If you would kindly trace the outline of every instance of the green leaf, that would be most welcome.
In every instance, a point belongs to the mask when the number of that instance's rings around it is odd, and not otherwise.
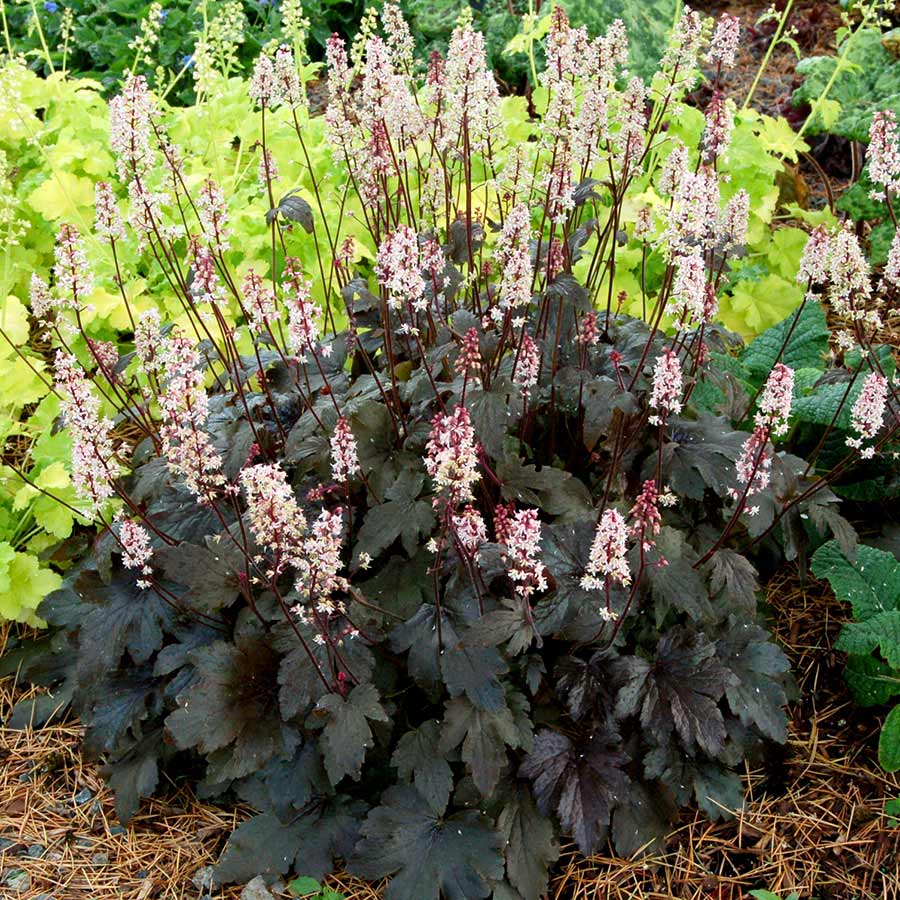
[[[850,622],[843,627],[835,644],[836,649],[853,654],[869,654],[878,648],[891,666],[895,669],[900,669],[900,610],[889,610],[875,615],[861,622]]]
[[[810,120],[807,131],[812,136],[826,130],[852,141],[868,143],[870,126],[874,112],[888,108],[900,114],[900,62],[882,46],[880,29],[868,27],[850,34],[838,45],[837,56],[810,57],[801,61],[797,67],[797,73],[804,76],[803,84],[793,93],[793,105],[814,104],[825,93],[826,86],[831,86],[826,99],[840,104],[840,114],[834,120],[833,107],[826,109],[824,118],[818,111]],[[840,70],[835,76],[835,68],[840,65]]]
[[[358,782],[367,750],[373,746],[372,733],[368,721],[388,721],[388,716],[380,702],[377,689],[370,683],[362,683],[353,688],[346,699],[336,694],[329,694],[320,699],[312,715],[314,719],[324,713],[328,715],[320,741],[323,752],[326,771],[332,784],[336,785],[347,774]]]
[[[887,610],[897,609],[900,604],[900,564],[892,554],[872,547],[862,546],[857,547],[856,562],[852,563],[841,550],[837,541],[831,541],[819,547],[812,559],[811,568],[817,578],[828,580],[837,598],[852,605],[854,617],[860,621]]]
[[[406,783],[412,780],[416,788],[435,813],[441,813],[446,807],[453,785],[453,776],[451,768],[439,746],[440,740],[440,728],[438,723],[430,720],[402,736],[390,761],[397,769],[398,777]]]
[[[894,772],[900,769],[900,704],[891,710],[884,722],[880,736],[878,752],[880,765],[888,772]]]
[[[861,706],[885,705],[894,696],[900,695],[900,674],[882,661],[868,655],[852,655],[848,658],[844,673],[844,677],[853,692],[855,701]]]
[[[350,871],[368,880],[393,876],[384,896],[386,900],[480,900],[491,895],[491,882],[503,876],[500,836],[493,830],[488,819],[475,810],[467,810],[447,817],[435,815],[423,798],[410,786],[395,786],[384,792],[382,805],[371,811],[362,827],[363,840],[358,844],[349,862]]]
[[[318,894],[321,890],[321,885],[317,880],[307,876],[303,876],[290,881],[287,888],[296,896],[302,897],[309,894]]]
[[[768,376],[775,364],[790,329],[796,323],[781,360],[785,364],[795,369],[808,368],[822,369],[824,356],[828,349],[829,332],[821,305],[816,300],[807,300],[803,307],[766,331],[749,344],[742,355],[742,361],[750,373],[756,385],[761,384]]]

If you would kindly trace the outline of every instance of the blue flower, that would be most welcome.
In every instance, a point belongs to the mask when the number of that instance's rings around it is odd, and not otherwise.
[[[52,0],[45,0],[43,6],[46,11],[52,14],[57,12],[59,8],[57,3]]]
[[[194,65],[194,60],[193,55],[184,55],[181,60],[182,66],[189,68]]]
[[[160,10],[158,18],[160,23],[161,22],[165,22],[168,16],[168,11],[166,10]]]

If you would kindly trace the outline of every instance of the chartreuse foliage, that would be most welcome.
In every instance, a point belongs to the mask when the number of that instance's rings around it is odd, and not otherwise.
[[[892,553],[867,546],[857,546],[855,555],[849,558],[835,542],[831,541],[819,548],[813,557],[812,570],[817,577],[828,580],[838,599],[850,603],[854,620],[842,628],[835,647],[848,654],[845,677],[857,703],[863,707],[891,706],[883,724],[879,741],[879,761],[886,770],[892,772],[900,769],[900,704],[893,703],[900,694],[900,564]]]

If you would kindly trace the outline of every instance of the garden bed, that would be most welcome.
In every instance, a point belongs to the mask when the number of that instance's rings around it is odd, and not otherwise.
[[[769,595],[773,628],[791,658],[798,683],[798,699],[789,708],[790,738],[786,748],[770,747],[770,757],[746,773],[747,799],[743,814],[729,821],[712,824],[704,814],[686,815],[662,854],[630,860],[601,857],[584,860],[572,846],[564,850],[551,883],[552,900],[666,900],[737,900],[753,887],[836,900],[900,897],[895,868],[900,848],[900,828],[884,811],[884,801],[900,796],[900,779],[881,770],[877,762],[878,721],[854,708],[841,676],[843,660],[831,647],[846,613],[824,584],[809,579],[804,586],[795,569],[785,569],[770,583]],[[117,824],[112,795],[96,768],[81,759],[79,723],[71,721],[30,732],[4,730],[0,739],[0,756],[7,774],[0,789],[1,868],[27,873],[28,889],[11,895],[33,900],[44,894],[59,900],[197,900],[198,871],[215,862],[228,836],[249,811],[241,807],[227,809],[202,803],[189,790],[173,784],[163,797],[145,802],[140,813],[126,829]],[[332,877],[327,882],[354,900],[380,897],[379,889],[351,878]],[[7,678],[0,693],[0,718],[5,718],[21,691]],[[213,890],[211,900],[238,900],[241,887]]]

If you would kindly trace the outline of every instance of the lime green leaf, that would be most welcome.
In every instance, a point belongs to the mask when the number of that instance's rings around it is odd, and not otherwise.
[[[38,212],[51,222],[66,219],[78,219],[81,211],[93,207],[94,197],[94,185],[90,179],[64,171],[60,171],[53,174],[27,196],[27,202]]]

